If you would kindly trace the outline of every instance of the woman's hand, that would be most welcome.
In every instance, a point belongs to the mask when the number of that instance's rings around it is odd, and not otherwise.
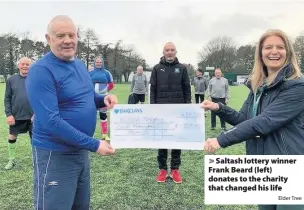
[[[213,111],[217,111],[219,109],[219,105],[218,104],[213,102],[209,100],[205,100],[201,103],[201,107],[205,109],[205,111],[209,111],[209,110]]]

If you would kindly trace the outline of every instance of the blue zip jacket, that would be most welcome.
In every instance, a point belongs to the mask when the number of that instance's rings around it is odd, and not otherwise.
[[[107,70],[105,69],[104,64],[104,60],[102,57],[102,67],[98,69],[94,63],[94,70],[90,72],[89,73],[91,77],[94,87],[94,89],[97,94],[106,95],[114,86],[112,74]]]

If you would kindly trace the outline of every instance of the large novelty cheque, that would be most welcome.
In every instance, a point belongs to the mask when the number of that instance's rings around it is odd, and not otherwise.
[[[204,109],[201,108],[199,104],[146,104],[126,105],[116,105],[111,111],[111,144],[115,149],[124,148],[137,148],[172,149],[202,150],[205,137],[205,124]]]

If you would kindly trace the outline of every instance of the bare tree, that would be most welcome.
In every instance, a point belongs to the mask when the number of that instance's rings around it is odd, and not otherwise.
[[[187,71],[189,78],[193,78],[195,74],[195,69],[193,65],[191,64],[185,64],[184,62],[185,67],[186,65]]]
[[[16,67],[17,60],[18,58],[19,48],[20,42],[16,34],[7,34],[5,38],[6,38],[7,42],[7,53],[8,59],[6,64],[6,68],[7,68],[10,75],[12,75],[17,72]]]
[[[302,35],[297,36],[293,45],[294,47],[295,52],[297,57],[298,62],[302,71],[304,71],[304,33],[302,33]]]
[[[43,55],[49,51],[49,45],[41,41],[36,41],[35,44],[35,54],[37,58],[38,59],[42,57]]]
[[[204,67],[208,66],[219,67],[225,72],[228,72],[232,70],[235,63],[236,57],[236,45],[232,39],[232,38],[224,36],[225,37],[217,37],[209,41],[203,49],[199,52],[200,62],[200,67],[204,68]],[[206,65],[207,66],[202,66],[202,65]]]
[[[86,63],[87,67],[89,66],[90,62],[92,62],[96,53],[96,47],[99,43],[99,41],[94,30],[90,28],[86,30],[82,30],[84,29],[80,26],[79,25],[77,31],[78,41],[77,52],[76,56],[80,59]]]
[[[115,45],[113,52],[113,73],[115,76],[117,80],[120,84],[122,79],[121,76],[123,73],[126,63],[127,63],[126,58],[126,53],[128,53],[131,51],[129,50],[124,48],[124,46],[122,46],[122,40],[118,40]]]
[[[94,55],[92,56],[94,48],[96,49],[96,47],[99,43],[99,41],[93,29],[87,29],[84,34],[84,38],[83,41],[85,45],[85,55],[87,67],[88,67],[90,62],[92,61],[92,57],[94,57]]]
[[[30,34],[30,32],[26,32],[22,35],[24,36],[21,38],[20,48],[20,52],[19,57],[23,57],[24,56],[28,57],[33,58],[35,54],[35,42],[31,39]]]
[[[255,51],[256,47],[252,45],[247,45],[243,46],[240,46],[237,51],[237,57],[235,71],[239,73],[245,73],[247,74],[251,72],[253,68],[254,62]]]

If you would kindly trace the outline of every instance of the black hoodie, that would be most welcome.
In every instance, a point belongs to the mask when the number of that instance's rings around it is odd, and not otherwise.
[[[167,62],[163,56],[160,60],[159,64],[155,65],[152,72],[150,80],[151,87],[150,88],[150,104],[172,104],[191,103],[191,88],[190,81],[188,75],[186,66],[180,63],[177,58],[171,63]]]

